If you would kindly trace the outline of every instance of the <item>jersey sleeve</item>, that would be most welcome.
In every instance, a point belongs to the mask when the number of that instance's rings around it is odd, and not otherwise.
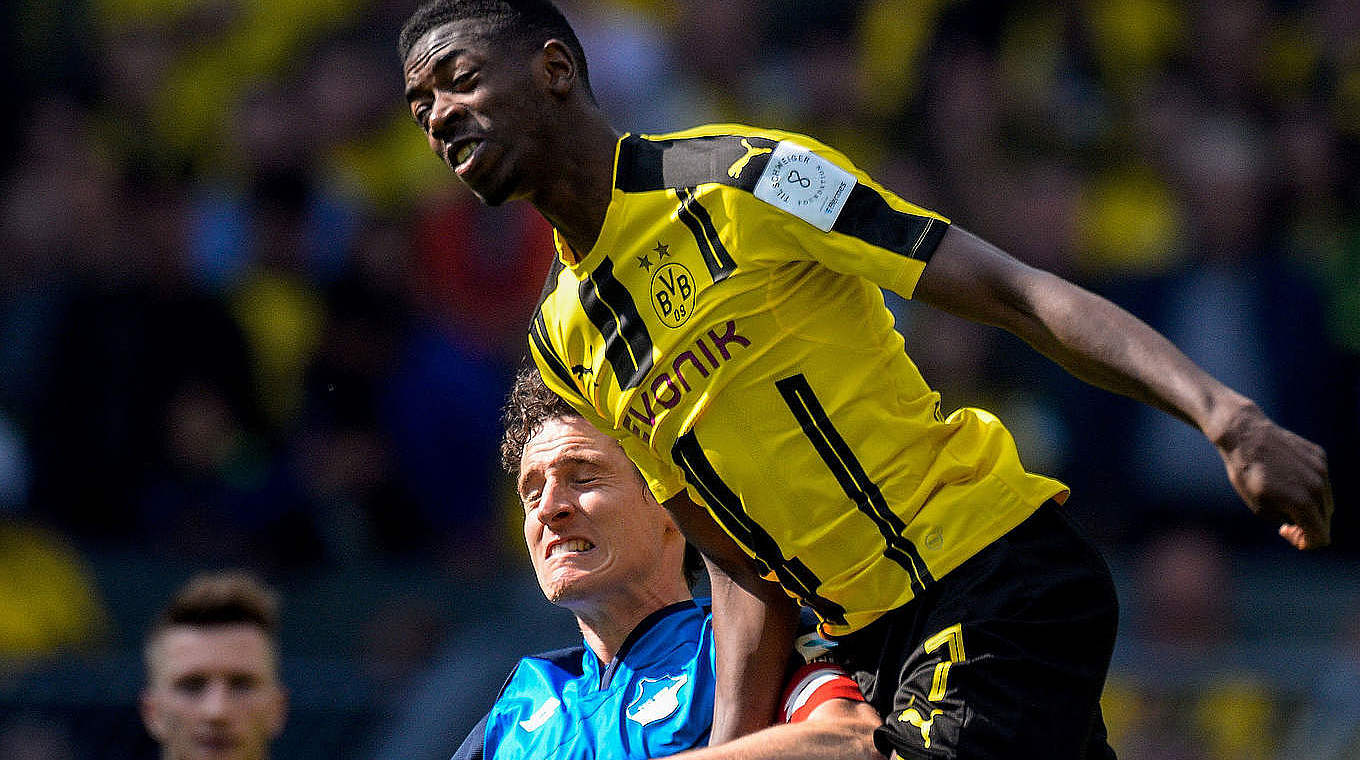
[[[814,260],[842,274],[861,276],[904,297],[911,297],[922,271],[951,223],[947,218],[906,201],[875,182],[840,153],[809,138],[794,136],[779,140],[741,208],[742,222],[754,236],[747,241],[760,255]],[[762,240],[776,241],[777,245],[761,245]]]
[[[662,461],[640,440],[632,436],[624,434],[619,439],[628,457],[638,468],[657,502],[662,504],[685,489],[683,473],[674,465]]]
[[[683,473],[675,466],[660,460],[638,437],[619,430],[607,420],[587,401],[551,340],[541,315],[532,324],[530,334],[530,353],[545,384],[551,390],[573,407],[583,418],[597,429],[619,440],[627,456],[639,470],[657,501],[663,503],[684,489]]]

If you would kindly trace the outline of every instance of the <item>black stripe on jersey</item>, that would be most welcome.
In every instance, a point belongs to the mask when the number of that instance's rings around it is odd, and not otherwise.
[[[642,192],[662,189],[666,187],[664,179],[663,164],[664,154],[669,142],[652,142],[635,135],[629,135],[622,140],[619,150],[615,180],[616,188],[625,192]]]
[[[530,340],[552,372],[570,388],[578,388],[566,365],[549,340],[544,316],[542,312],[542,305],[556,288],[559,276],[565,265],[555,255],[538,300],[538,308],[531,323],[529,333]]]
[[[919,595],[934,580],[916,546],[902,534],[907,526],[900,516],[891,511],[878,486],[869,477],[844,439],[834,427],[804,376],[798,374],[775,382],[776,386],[805,433],[840,484],[846,495],[854,501],[858,509],[873,520],[886,542],[884,556],[900,565],[909,575],[913,591]]]
[[[652,340],[629,292],[614,276],[611,260],[606,256],[579,286],[579,299],[587,316],[604,338],[606,359],[610,362],[621,390],[628,390],[640,384],[653,367]]]
[[[566,266],[557,255],[554,255],[550,269],[546,278],[538,299],[537,305],[540,307],[557,287],[560,274]]]
[[[577,387],[572,375],[565,363],[558,355],[548,339],[545,319],[540,309],[531,323],[530,332],[530,339],[548,367],[568,388],[576,389]]]
[[[857,238],[867,243],[893,251],[904,256],[928,262],[946,231],[948,224],[932,217],[914,215],[893,209],[878,192],[862,184],[856,184],[832,229]]]
[[[722,528],[754,553],[764,572],[773,571],[780,583],[826,621],[839,625],[846,625],[844,607],[819,595],[816,591],[821,585],[820,579],[797,557],[786,559],[776,541],[746,513],[739,498],[723,481],[707,458],[694,432],[690,432],[678,438],[671,450],[672,459],[684,472],[687,483],[693,487],[710,507],[715,518]]]
[[[720,282],[728,277],[736,268],[736,264],[720,239],[711,217],[706,209],[699,201],[690,188],[677,188],[675,192],[680,204],[677,214],[693,234],[707,269],[715,283]]]
[[[707,183],[717,183],[737,187],[753,193],[757,181],[764,172],[777,141],[762,137],[733,135],[720,135],[664,140],[648,140],[635,134],[623,139],[620,149],[615,183],[617,188],[625,192],[643,192],[694,186]]]

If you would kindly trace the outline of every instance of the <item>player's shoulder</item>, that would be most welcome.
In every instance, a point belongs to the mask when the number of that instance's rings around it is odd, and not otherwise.
[[[741,138],[774,141],[788,140],[812,147],[825,148],[824,144],[809,135],[783,130],[730,122],[720,122],[694,126],[683,130],[663,133],[648,133],[635,135],[639,138],[654,142],[680,142],[684,141],[725,138],[734,138],[739,142]]]
[[[714,123],[668,133],[625,135],[620,142],[615,181],[618,190],[635,193],[718,184],[753,192],[776,150],[796,150],[819,154],[839,163],[850,163],[843,155],[812,137],[792,132],[733,123]]]
[[[585,653],[585,648],[582,644],[525,656],[521,659],[520,667],[524,667],[526,663],[530,664],[535,667],[550,667],[573,676],[579,676],[583,674],[583,657]]]
[[[508,675],[497,697],[498,701],[508,696],[513,696],[526,692],[539,692],[546,688],[553,689],[552,685],[584,677],[584,662],[585,646],[580,645],[523,656]]]
[[[711,616],[711,609],[705,605],[707,600],[689,599],[665,606],[651,613],[638,624],[629,638],[634,641],[658,641],[666,645],[675,641],[693,640],[698,631]]]

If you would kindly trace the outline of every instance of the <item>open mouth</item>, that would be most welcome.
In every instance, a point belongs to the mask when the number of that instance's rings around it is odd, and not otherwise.
[[[589,551],[595,548],[594,544],[584,539],[570,539],[556,544],[549,549],[549,558],[570,554],[577,554]]]
[[[475,153],[482,144],[481,140],[470,140],[460,145],[454,153],[454,169],[461,174],[467,170]]]
[[[210,753],[217,754],[225,753],[235,748],[237,743],[230,736],[220,735],[201,736],[197,740],[198,745],[206,751]]]

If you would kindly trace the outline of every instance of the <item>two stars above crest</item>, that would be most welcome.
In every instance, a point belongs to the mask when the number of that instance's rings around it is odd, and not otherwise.
[[[657,246],[651,250],[658,254],[658,260],[664,259],[672,255],[669,251],[669,245],[658,241]],[[649,256],[645,255],[637,258],[639,267],[644,269],[649,272],[653,264]]]

